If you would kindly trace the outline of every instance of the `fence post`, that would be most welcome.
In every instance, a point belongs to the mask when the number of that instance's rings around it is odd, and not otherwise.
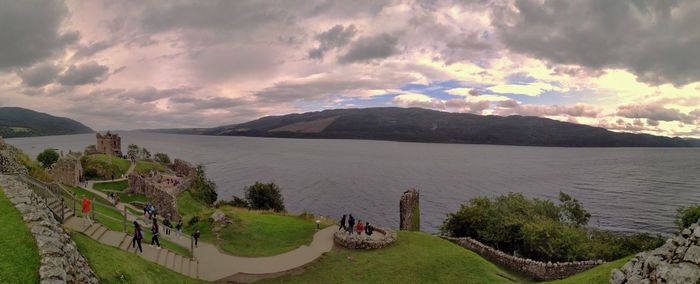
[[[124,207],[124,232],[127,233],[127,226],[128,222],[127,213],[127,209],[125,205]]]
[[[78,217],[77,216],[76,201],[75,192],[72,192],[71,195],[72,195],[73,205],[73,212],[74,216]]]
[[[95,221],[96,221],[95,216],[95,207],[96,209],[95,202],[95,197],[93,196],[91,204],[92,208],[91,212],[90,212],[92,215],[92,220]]]

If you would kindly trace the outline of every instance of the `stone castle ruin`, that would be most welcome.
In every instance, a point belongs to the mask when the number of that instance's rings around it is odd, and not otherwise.
[[[415,231],[420,231],[420,219],[419,196],[419,192],[415,189],[412,189],[405,191],[400,200],[400,230]]]
[[[76,157],[70,154],[69,155],[63,156],[55,163],[49,169],[49,174],[53,177],[55,181],[72,186],[76,186],[80,181],[80,179],[83,173],[83,169],[80,160]]]
[[[99,133],[96,134],[97,141],[96,148],[99,153],[116,155],[121,156],[122,155],[121,146],[121,139],[119,135],[113,134],[108,131],[104,136]]]
[[[177,210],[176,198],[181,193],[190,187],[196,174],[196,168],[189,163],[179,159],[175,159],[173,164],[169,166],[176,174],[172,175],[159,173],[142,175],[135,173],[131,173],[128,177],[128,187],[125,192],[130,193],[138,193],[146,195],[152,202],[158,213],[162,216],[170,214],[174,220],[179,220],[181,217]],[[178,185],[166,184],[165,179],[178,180]]]

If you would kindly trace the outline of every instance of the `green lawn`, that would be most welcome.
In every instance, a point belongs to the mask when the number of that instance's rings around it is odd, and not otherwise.
[[[400,231],[397,242],[390,247],[383,249],[371,251],[356,251],[344,249],[336,249],[324,255],[317,261],[307,266],[302,274],[263,281],[263,283],[412,283],[518,283],[528,281],[502,269],[482,258],[477,254],[444,240],[425,233]]]
[[[178,195],[176,202],[177,202],[178,211],[182,216],[186,216],[190,217],[198,214],[205,210],[206,206],[194,199],[189,191],[185,191]]]
[[[37,246],[33,237],[24,223],[20,212],[14,206],[5,195],[3,190],[0,187],[0,249],[0,279],[0,283],[39,283],[39,269],[40,259]]]
[[[154,170],[158,172],[164,172],[166,171],[166,167],[161,164],[154,162],[140,160],[136,162],[135,171],[139,174],[145,174],[152,170]]]
[[[128,182],[127,180],[123,180],[121,181],[109,182],[95,183],[94,185],[94,189],[102,191],[122,191],[128,187]]]
[[[157,264],[148,261],[135,254],[126,252],[113,247],[101,244],[82,234],[73,232],[72,236],[81,254],[87,258],[90,265],[103,283],[146,283],[151,284],[162,283],[166,284],[175,283],[210,283],[204,281],[196,280],[170,270]]]
[[[630,260],[634,256],[631,256],[610,262],[605,263],[591,269],[562,280],[547,282],[545,283],[570,284],[576,284],[580,283],[593,284],[604,284],[609,283],[611,272],[613,269],[621,267]]]
[[[81,157],[82,166],[86,175],[94,170],[104,174],[104,176],[95,177],[93,176],[89,178],[96,179],[110,179],[113,175],[114,179],[119,178],[127,172],[130,166],[130,162],[126,159],[122,159],[112,155],[100,154],[92,155]]]

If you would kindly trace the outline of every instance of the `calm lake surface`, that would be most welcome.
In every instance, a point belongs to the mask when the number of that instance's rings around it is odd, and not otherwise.
[[[521,192],[530,197],[557,199],[560,190],[579,198],[593,216],[590,225],[616,231],[672,233],[675,229],[672,220],[678,207],[700,203],[700,149],[650,148],[562,148],[410,143],[354,140],[317,140],[203,136],[126,132],[121,133],[124,152],[128,144],[137,144],[154,152],[166,152],[173,158],[179,158],[206,165],[208,176],[218,184],[219,199],[230,199],[232,195],[243,196],[243,188],[257,181],[275,181],[282,189],[287,209],[292,212],[307,211],[337,218],[346,213],[352,213],[356,218],[397,228],[399,221],[398,207],[400,195],[407,189],[413,187],[420,189],[422,230],[436,233],[446,214],[457,210],[462,202],[477,196],[493,196],[510,192]],[[94,134],[5,139],[10,144],[15,145],[34,157],[45,148],[82,151],[85,146],[96,143]]]

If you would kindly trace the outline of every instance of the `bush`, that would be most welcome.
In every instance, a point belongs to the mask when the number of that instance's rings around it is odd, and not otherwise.
[[[249,204],[246,200],[234,195],[235,196],[232,196],[233,199],[229,201],[220,201],[216,203],[216,207],[218,208],[223,205],[227,205],[235,207],[244,208],[249,208]]]
[[[678,209],[677,213],[676,218],[674,222],[679,228],[681,230],[700,220],[700,204],[695,206],[691,206]]]
[[[268,210],[273,210],[277,212],[285,211],[284,201],[279,188],[275,183],[266,183],[256,182],[255,184],[246,188],[246,200],[251,209]]]
[[[198,216],[193,216],[190,220],[189,218],[188,225],[191,226],[196,225],[200,220]]]
[[[218,197],[216,190],[216,184],[211,180],[207,178],[205,174],[205,170],[203,165],[198,165],[196,170],[196,174],[191,187],[190,190],[192,197],[201,202],[207,205],[213,205],[216,201]]]
[[[154,156],[154,160],[159,163],[164,164],[170,164],[171,162],[171,161],[168,155],[164,153],[156,153]]]
[[[59,154],[57,153],[55,149],[47,148],[37,156],[37,161],[41,163],[41,165],[45,168],[47,168],[54,164],[59,158]]]

